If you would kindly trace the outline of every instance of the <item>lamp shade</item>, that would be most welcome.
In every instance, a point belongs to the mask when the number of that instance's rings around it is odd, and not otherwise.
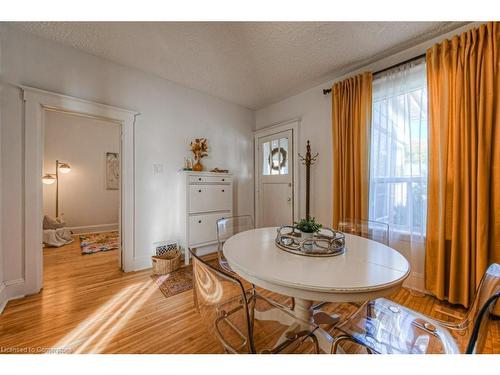
[[[60,172],[65,174],[70,172],[71,170],[71,168],[69,164],[65,163],[61,163],[59,166],[59,170]]]
[[[48,185],[52,184],[56,181],[56,177],[54,175],[50,174],[47,174],[42,177],[42,181],[43,183]]]

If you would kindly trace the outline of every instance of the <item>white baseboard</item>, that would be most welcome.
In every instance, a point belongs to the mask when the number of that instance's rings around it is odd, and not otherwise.
[[[119,223],[112,223],[110,224],[102,224],[83,226],[71,227],[67,227],[75,234],[99,233],[101,232],[116,231],[119,229]]]
[[[134,259],[134,271],[137,271],[145,269],[152,268],[152,262],[151,257],[152,255],[148,256],[144,256],[140,257]]]
[[[217,250],[217,245],[207,245],[209,246],[197,247],[196,250],[196,254],[200,256],[204,256],[206,255],[215,253]]]
[[[8,300],[19,299],[30,293],[26,290],[26,285],[25,280],[24,278],[21,278],[17,279],[4,281],[5,286]]]
[[[133,270],[138,271],[146,269],[151,268],[152,266],[151,256],[155,254],[153,254],[146,256],[136,257],[134,260],[134,265]],[[217,245],[207,245],[209,246],[197,247],[197,255],[203,256],[209,254],[215,253],[217,249]],[[185,249],[181,249],[182,254]],[[184,259],[184,254],[181,258]]]
[[[5,284],[2,282],[0,282],[0,315],[1,315],[8,301],[7,295],[6,288]]]
[[[216,253],[217,251],[217,244],[210,244],[212,245],[196,246],[192,247],[196,249],[196,254],[200,256],[204,256],[210,254]],[[180,249],[182,253],[183,260],[185,260],[185,252],[188,251],[186,252],[190,251],[185,247],[180,247]],[[191,256],[188,257],[191,258]]]
[[[20,279],[8,280],[0,284],[0,314],[1,314],[6,305],[9,301],[25,297],[26,293],[26,286],[24,278],[18,278]]]
[[[423,293],[428,294],[428,293],[425,288],[425,282],[424,275],[420,273],[412,272],[411,272],[409,277],[407,279],[403,284],[404,287]]]

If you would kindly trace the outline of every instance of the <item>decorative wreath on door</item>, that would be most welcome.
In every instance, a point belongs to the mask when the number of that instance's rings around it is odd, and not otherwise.
[[[282,148],[276,148],[272,149],[271,154],[269,157],[269,164],[272,170],[274,170],[278,171],[283,167],[286,165],[287,151],[286,151]],[[279,153],[281,154],[281,162],[279,162],[276,166],[272,161],[274,156]]]

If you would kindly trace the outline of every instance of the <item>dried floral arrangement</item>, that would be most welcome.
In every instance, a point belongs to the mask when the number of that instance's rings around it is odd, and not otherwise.
[[[208,149],[207,140],[204,138],[200,138],[190,143],[191,150],[194,156],[195,160],[199,161],[200,160],[204,157],[208,155]]]

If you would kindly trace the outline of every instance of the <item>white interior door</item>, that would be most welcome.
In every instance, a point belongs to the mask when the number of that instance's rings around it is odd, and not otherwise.
[[[292,129],[258,138],[258,169],[259,173],[258,192],[258,223],[259,227],[279,226],[293,223],[293,210],[294,206],[293,181],[293,134]]]

